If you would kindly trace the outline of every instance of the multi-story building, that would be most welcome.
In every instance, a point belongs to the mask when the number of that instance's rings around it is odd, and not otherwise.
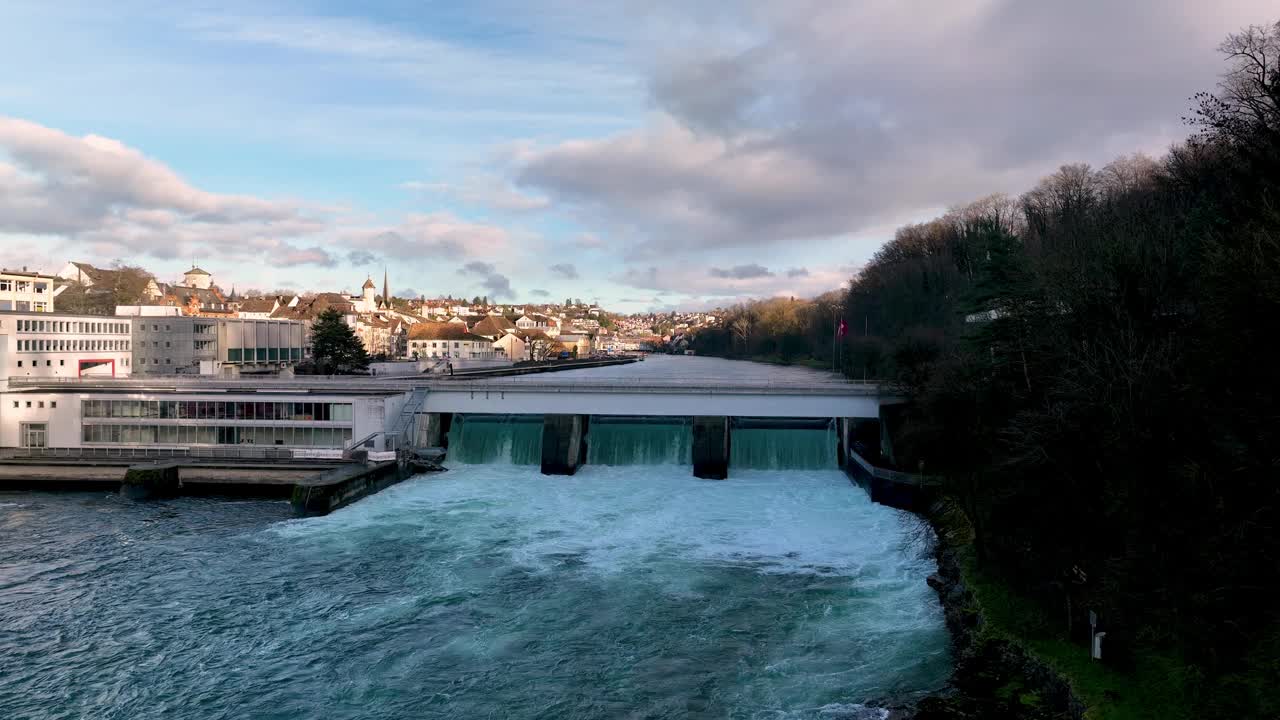
[[[207,387],[147,386],[136,380],[82,381],[55,385],[33,380],[0,391],[0,447],[87,449],[91,448],[176,449],[210,446],[262,446],[310,451],[327,450],[336,453],[393,425],[408,395],[399,390],[280,390],[253,385],[251,380],[212,381]]]
[[[137,317],[133,321],[134,375],[195,374],[233,376],[242,372],[251,373],[275,372],[298,363],[304,358],[305,327],[300,321],[184,317]]]
[[[36,312],[43,313],[54,311],[55,282],[57,278],[36,273],[4,270],[0,272],[0,311]]]
[[[408,352],[411,357],[420,358],[483,359],[493,359],[497,356],[493,342],[486,338],[470,333],[464,324],[448,323],[418,323],[410,328],[408,334]]]
[[[70,378],[86,376],[122,377],[131,374],[132,344],[130,318],[36,312],[0,311],[0,380],[16,377],[51,377]]]

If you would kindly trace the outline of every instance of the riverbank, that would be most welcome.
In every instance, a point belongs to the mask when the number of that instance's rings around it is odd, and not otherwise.
[[[934,551],[939,571],[927,579],[943,606],[946,624],[951,634],[954,671],[946,689],[890,716],[898,720],[958,720],[996,718],[1015,720],[1082,720],[1087,710],[1065,677],[1010,635],[984,603],[990,597],[975,581],[970,554],[972,538],[962,513],[945,499],[935,502],[918,516],[932,527],[937,540]]]
[[[1034,601],[1017,595],[1006,583],[979,568],[974,557],[971,532],[962,512],[946,498],[933,503],[920,517],[931,525],[938,539],[934,549],[939,571],[928,580],[940,598],[952,638],[955,669],[947,690],[922,700],[894,717],[906,720],[951,720],[989,718],[1036,720],[1177,720],[1189,717],[1187,700],[1178,665],[1169,658],[1146,657],[1132,673],[1118,671],[1089,658],[1087,648],[1064,640]]]

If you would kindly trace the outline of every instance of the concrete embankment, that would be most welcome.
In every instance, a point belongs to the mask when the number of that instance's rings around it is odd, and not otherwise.
[[[334,463],[235,463],[180,460],[176,469],[180,495],[213,495],[282,498],[290,497],[295,484],[335,467]],[[69,491],[98,491],[113,492],[121,489],[131,468],[144,468],[155,464],[126,460],[100,460],[71,461],[33,460],[0,462],[0,490]]]
[[[355,465],[337,468],[299,483],[293,488],[291,499],[295,515],[302,517],[322,516],[400,482],[409,476],[408,470],[393,460],[370,465]]]
[[[619,358],[606,358],[556,361],[503,368],[462,371],[456,371],[451,375],[446,374],[435,376],[444,379],[452,377],[469,379],[491,377],[500,377],[533,374],[619,365],[623,365],[640,361],[634,357],[621,357]]]

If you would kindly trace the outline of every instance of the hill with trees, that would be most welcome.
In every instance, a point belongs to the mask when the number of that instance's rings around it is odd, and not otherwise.
[[[1084,651],[1091,609],[1108,631],[1106,659],[1113,668],[1160,682],[1152,693],[1194,718],[1280,718],[1280,540],[1280,357],[1276,330],[1280,309],[1280,29],[1279,25],[1248,28],[1222,43],[1229,68],[1217,92],[1197,94],[1188,122],[1195,134],[1158,159],[1129,155],[1098,169],[1081,164],[1065,165],[1019,198],[990,196],[931,221],[902,227],[854,280],[839,306],[851,332],[840,344],[842,372],[892,382],[912,400],[896,434],[893,461],[900,468],[943,475],[972,527],[976,568],[1038,608],[1052,633]],[[830,362],[831,320],[822,303],[772,300],[735,308],[724,330],[702,333],[694,344],[699,352],[736,356],[773,355]]]

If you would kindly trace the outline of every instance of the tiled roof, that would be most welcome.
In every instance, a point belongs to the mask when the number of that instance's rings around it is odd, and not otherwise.
[[[275,308],[276,298],[249,298],[241,302],[240,312],[248,312],[257,313],[270,312]]]
[[[408,339],[413,340],[465,340],[479,342],[489,342],[488,339],[468,332],[465,326],[455,323],[419,323],[409,328]]]
[[[489,316],[475,324],[471,329],[471,332],[478,335],[491,336],[498,336],[504,334],[509,330],[515,329],[515,324],[506,318],[499,316]]]

